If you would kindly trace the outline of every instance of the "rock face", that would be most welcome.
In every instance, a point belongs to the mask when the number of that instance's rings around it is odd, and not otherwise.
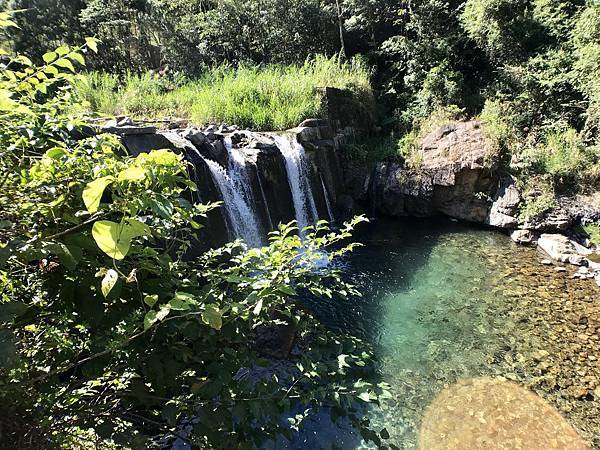
[[[189,163],[190,177],[197,183],[198,191],[189,193],[190,199],[196,202],[215,202],[224,200],[222,189],[226,189],[231,202],[247,202],[243,214],[252,213],[251,220],[256,221],[257,232],[263,235],[265,243],[267,233],[276,229],[280,223],[287,223],[297,218],[284,156],[272,134],[247,131],[234,126],[214,125],[204,129],[167,126],[165,130],[159,130],[155,127],[137,125],[131,120],[111,124],[98,131],[114,133],[119,136],[126,149],[132,156],[158,149],[169,149],[182,154]],[[343,133],[334,130],[329,120],[311,119],[304,122],[298,128],[284,132],[303,145],[306,156],[306,175],[318,214],[319,219],[334,220],[340,188],[342,184],[341,167],[337,151]],[[226,204],[221,208],[211,211],[206,219],[198,219],[206,225],[201,238],[211,246],[220,246],[232,238],[232,218]],[[236,190],[238,195],[235,200],[231,200],[231,189]],[[225,188],[222,184],[224,180],[229,187]],[[330,108],[337,104],[330,101]]]
[[[429,216],[440,213],[455,218],[484,224],[490,215],[491,199],[498,187],[497,158],[492,148],[487,143],[479,121],[455,123],[439,128],[426,136],[422,141],[420,149],[421,165],[416,169],[410,168],[402,163],[381,163],[376,167],[374,186],[374,192],[377,209],[383,213],[395,216]]]
[[[489,225],[500,228],[513,229],[517,228],[518,224],[517,217],[521,200],[521,196],[512,177],[507,176],[500,179],[498,188],[494,201],[491,206],[486,222]]]

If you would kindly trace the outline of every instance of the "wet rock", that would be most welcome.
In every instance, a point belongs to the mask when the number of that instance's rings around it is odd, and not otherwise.
[[[579,255],[571,240],[569,240],[566,236],[559,234],[542,234],[538,240],[538,246],[553,259],[564,263],[567,262],[579,265],[583,262],[584,258]]]
[[[130,126],[134,126],[135,124],[132,118],[128,117],[125,117],[123,118],[117,122],[116,126],[121,127]]]

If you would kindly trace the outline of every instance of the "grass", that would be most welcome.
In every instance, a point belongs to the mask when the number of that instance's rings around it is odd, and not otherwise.
[[[597,246],[600,246],[600,225],[587,224],[582,226],[583,229],[586,234],[589,238],[592,243]]]
[[[152,74],[134,75],[130,74],[120,79],[114,75],[103,73],[89,73],[84,81],[77,84],[76,93],[93,112],[106,116],[128,115],[139,118],[156,118],[173,117],[187,119],[198,125],[213,123],[226,123],[261,131],[282,130],[296,126],[305,119],[322,117],[321,98],[316,88],[325,86],[351,90],[362,103],[374,104],[373,96],[369,81],[370,75],[365,63],[358,58],[344,63],[337,58],[328,58],[320,56],[301,65],[230,68],[224,67],[211,69],[197,79],[185,82],[174,83]]]

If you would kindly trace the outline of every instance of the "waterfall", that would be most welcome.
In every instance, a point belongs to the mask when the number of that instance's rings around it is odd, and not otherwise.
[[[315,223],[319,218],[310,183],[308,162],[305,153],[304,147],[298,142],[290,136],[274,136],[275,141],[281,152],[284,158],[289,185],[291,190],[297,224],[300,230]]]
[[[330,197],[322,176],[323,175],[319,174],[324,196],[330,223],[334,221],[334,217],[331,205]]]
[[[231,140],[226,139],[225,144],[229,158],[229,162],[227,171],[215,161],[204,158],[212,177],[220,192],[223,200],[223,206],[227,216],[230,232],[234,238],[243,240],[248,246],[257,247],[263,245],[262,234],[259,227],[244,157],[240,150],[232,148]]]

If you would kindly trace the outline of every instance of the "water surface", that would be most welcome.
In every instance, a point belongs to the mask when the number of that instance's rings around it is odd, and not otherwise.
[[[424,411],[445,386],[463,379],[485,376],[503,376],[538,392],[561,410],[588,439],[597,438],[599,403],[592,395],[583,405],[566,395],[570,386],[561,386],[561,382],[575,376],[572,384],[592,391],[597,382],[598,364],[586,359],[583,376],[561,372],[568,363],[573,371],[577,369],[569,358],[571,335],[559,325],[566,315],[551,303],[577,310],[572,301],[580,299],[584,306],[599,292],[589,282],[569,279],[569,274],[559,274],[539,263],[543,256],[537,250],[517,246],[504,234],[444,220],[422,221],[405,219],[391,221],[381,220],[364,228],[356,237],[366,245],[358,250],[345,262],[346,275],[360,287],[364,297],[347,301],[318,301],[318,314],[327,325],[364,338],[374,346],[380,361],[380,372],[383,379],[392,386],[393,401],[368,412],[377,430],[386,427],[397,447],[409,449],[416,448],[418,431]],[[317,417],[308,426],[293,448],[337,447],[351,449],[368,447],[353,432],[330,426],[325,418]],[[586,328],[591,343],[597,344],[597,332]],[[579,325],[569,324],[575,337]]]

